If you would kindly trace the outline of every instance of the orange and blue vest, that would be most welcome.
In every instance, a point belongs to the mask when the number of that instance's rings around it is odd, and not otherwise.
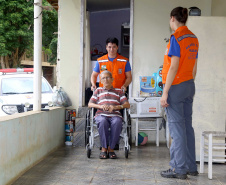
[[[180,47],[180,54],[179,65],[177,73],[172,84],[172,85],[176,85],[189,80],[193,79],[193,69],[195,64],[196,58],[198,52],[199,44],[197,37],[186,27],[188,26],[181,26],[170,36],[174,35],[174,36]],[[168,54],[170,47],[170,40],[169,42],[165,53],[162,74],[162,81],[164,85],[166,82],[168,72],[171,65],[171,58]]]
[[[109,61],[108,56],[108,54],[97,59],[97,60],[99,64],[100,74],[105,70],[107,70],[111,72],[114,79],[112,84],[114,88],[121,88],[124,84],[126,80],[126,76],[125,71],[126,64],[128,60],[128,59],[118,54],[117,53],[117,57],[112,61],[114,62]],[[99,86],[102,87],[103,87],[103,84],[101,82],[101,78],[100,76],[100,81]]]

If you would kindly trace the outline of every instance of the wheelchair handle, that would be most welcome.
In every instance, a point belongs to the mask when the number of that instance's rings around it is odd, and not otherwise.
[[[94,87],[93,90],[93,95],[96,89]]]

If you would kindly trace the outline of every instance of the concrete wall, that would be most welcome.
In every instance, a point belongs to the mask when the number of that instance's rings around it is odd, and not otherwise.
[[[226,101],[226,85],[225,81],[226,77],[225,73],[226,67],[226,54],[225,50],[226,46],[226,36],[225,32],[226,28],[226,17],[192,17],[188,22],[188,27],[195,33],[198,38],[200,43],[197,76],[195,81],[196,85],[196,92],[194,100],[193,111],[193,123],[195,131],[196,137],[196,152],[197,160],[199,160],[200,137],[201,131],[226,131],[226,111],[225,107]],[[222,156],[224,153],[222,150]],[[221,140],[224,142],[224,139]]]
[[[139,88],[139,75],[152,75],[163,62],[165,48],[167,43],[164,42],[164,38],[169,38],[170,34],[169,23],[169,14],[172,9],[177,6],[183,6],[188,8],[191,6],[198,6],[202,11],[202,17],[189,17],[188,22],[188,27],[198,36],[200,44],[199,56],[198,73],[196,81],[196,94],[194,104],[194,114],[193,121],[196,134],[196,146],[197,160],[199,160],[199,154],[200,132],[204,130],[218,130],[225,131],[225,117],[226,113],[224,107],[226,92],[224,82],[225,77],[224,73],[224,69],[226,69],[226,56],[224,51],[225,49],[226,38],[224,33],[226,21],[224,17],[211,17],[211,1],[197,1],[199,2],[185,1],[181,2],[177,1],[164,1],[164,7],[157,1],[142,0],[142,1],[135,0],[134,17],[134,42],[133,75],[133,96],[136,96],[136,93]],[[160,141],[164,141],[164,130],[161,130]],[[154,139],[152,134],[149,134],[151,140]]]
[[[84,66],[85,70],[84,76],[86,77],[84,77],[85,83],[85,87],[91,87],[91,82],[90,80],[92,71],[93,71],[91,60],[91,52],[90,54],[91,49],[89,48],[91,48],[90,43],[90,14],[87,10],[86,15],[86,26],[85,31],[86,29],[85,38],[85,54],[84,58],[85,64]]]
[[[144,75],[151,75],[158,70],[159,66],[163,64],[164,53],[167,44],[164,40],[164,38],[169,38],[171,33],[170,29],[169,24],[170,13],[172,9],[178,6],[182,6],[188,8],[194,6],[196,6],[200,8],[202,12],[202,16],[211,16],[211,0],[198,0],[200,1],[192,0],[187,1],[175,0],[163,0],[159,1],[155,0],[134,0],[134,45],[133,68],[132,72],[133,76],[133,85],[132,96],[136,96],[137,92],[139,89],[139,76]]]
[[[226,1],[224,0],[212,0],[212,10],[211,8],[212,12],[211,15],[214,16],[226,16],[226,7],[225,9],[226,5]]]
[[[169,38],[170,34],[169,21],[169,14],[172,9],[177,6],[183,6],[188,8],[192,6],[196,6],[200,8],[203,16],[225,16],[226,14],[224,7],[226,3],[225,0],[198,0],[200,1],[192,0],[187,1],[177,0],[163,0],[159,1],[155,0],[134,0],[134,60],[133,69],[133,89],[132,94],[135,95],[138,88],[139,82],[138,76],[142,75],[150,75],[157,70],[163,61],[163,57],[166,45],[164,38]],[[60,25],[59,34],[59,49],[58,56],[59,56],[57,76],[58,76],[58,86],[62,86],[68,94],[72,100],[73,108],[77,108],[79,103],[79,96],[80,78],[79,74],[80,64],[80,26],[81,12],[80,8],[81,4],[81,0],[66,0],[68,1],[59,0],[59,27]],[[102,18],[101,22],[109,22],[112,26],[115,20],[114,20],[109,17],[106,21],[107,16],[102,16],[102,13],[98,13],[93,13],[92,20],[95,21],[98,16]],[[105,42],[100,39],[95,40],[92,38],[93,42],[96,43]],[[109,33],[109,29],[101,29],[104,30],[104,35]],[[113,18],[118,15],[112,15]],[[108,13],[113,14],[114,12],[110,12]],[[91,30],[94,29],[91,25]],[[110,26],[106,27],[110,29]],[[121,11],[120,14],[122,18]]]
[[[206,19],[200,22],[193,19],[195,17],[189,17],[189,27],[196,35],[196,29],[200,40],[198,75],[202,75],[203,79],[200,82],[197,76],[197,91],[194,104],[194,116],[193,120],[196,133],[197,160],[199,157],[199,139],[201,130],[205,129],[208,130],[216,130],[216,124],[220,124],[219,129],[225,130],[225,112],[223,112],[223,108],[220,104],[220,99],[225,96],[225,85],[222,89],[222,85],[216,85],[220,82],[223,84],[223,76],[222,69],[226,69],[222,62],[225,58],[223,50],[226,48],[223,43],[225,43],[225,35],[223,32],[224,28],[223,18],[216,19],[212,20],[209,16],[211,16],[211,9],[213,14],[216,15],[216,10],[218,11],[218,15],[223,15],[225,11],[223,8],[226,2],[220,2],[220,0],[185,1],[173,0],[169,1],[165,0],[161,1],[149,0],[135,0],[134,15],[134,47],[133,70],[133,82],[132,96],[135,97],[139,88],[139,76],[144,75],[151,75],[157,70],[159,66],[163,64],[163,60],[165,49],[167,44],[164,40],[164,38],[169,38],[171,33],[169,26],[169,18],[170,12],[174,7],[179,6],[187,7],[196,6],[200,8],[202,13],[201,18]],[[165,131],[164,129],[160,131],[160,141],[165,142]],[[214,69],[215,77],[214,77],[211,69],[213,66],[210,61],[221,62],[212,69]],[[151,143],[155,138],[155,134],[148,132]],[[207,80],[210,81],[210,85],[206,90],[202,83],[206,84]],[[220,106],[221,108],[220,112],[215,109],[211,112],[211,107],[215,108]],[[218,72],[220,81],[216,83],[214,83]],[[208,70],[205,68],[201,68],[208,62],[207,66],[209,66]],[[210,43],[215,43],[213,47],[209,47]],[[221,89],[218,92],[213,89]],[[211,73],[212,78],[207,76]],[[220,45],[215,45],[219,41]],[[212,24],[215,20],[216,24]],[[223,33],[219,33],[221,29]],[[210,36],[214,34],[214,38]],[[210,112],[210,114],[206,114],[206,112]],[[207,94],[206,97],[202,95]],[[211,38],[210,42],[207,41]]]
[[[225,10],[221,6],[224,0],[198,0],[200,1],[192,0],[187,1],[175,0],[163,0],[159,1],[155,0],[134,0],[134,39],[133,78],[133,88],[132,95],[136,95],[136,91],[138,90],[139,80],[139,75],[150,75],[158,70],[159,66],[162,65],[165,48],[167,43],[164,40],[164,38],[169,38],[170,34],[169,21],[169,14],[172,9],[177,6],[183,6],[188,8],[192,6],[196,6],[200,8],[202,12],[202,16],[211,16],[211,10],[213,15],[224,15]],[[85,83],[80,78],[80,52],[83,50],[80,47],[81,6],[81,0],[66,0],[68,1],[59,0],[59,37],[59,45],[57,74],[58,78],[58,86],[62,86],[72,100],[72,108],[78,108],[79,104],[79,90],[81,83]],[[97,16],[102,17],[101,22],[109,22],[109,25],[114,25],[116,19],[110,19],[116,15],[109,16],[106,21],[107,16],[102,16],[102,13],[93,13],[91,22],[96,20]],[[94,40],[91,32],[91,36],[94,43],[101,43],[105,41],[100,39]],[[108,29],[102,29],[106,38],[108,34],[112,35]],[[120,24],[125,21],[120,19]],[[109,12],[110,15],[116,12]],[[96,28],[91,26],[91,30]],[[91,70],[84,69],[85,72]],[[85,84],[89,84],[87,80]],[[106,27],[110,29],[110,26]]]
[[[65,108],[53,108],[47,112],[31,112],[23,113],[15,115],[2,117],[0,119],[0,185],[4,185],[13,181],[26,170],[33,166],[49,153],[64,143],[65,139],[65,122],[64,124],[65,116]]]
[[[162,65],[165,49],[167,44],[164,40],[164,38],[169,38],[171,33],[169,26],[169,16],[172,9],[178,6],[188,7],[196,6],[200,8],[202,13],[201,17],[215,15],[219,14],[224,15],[224,9],[220,9],[225,0],[198,0],[200,1],[192,0],[187,1],[177,0],[163,0],[159,1],[155,0],[134,0],[134,46],[133,67],[132,71],[133,75],[133,83],[132,96],[136,96],[137,92],[139,89],[139,75],[151,75],[158,70],[159,66]],[[80,85],[79,81],[81,81],[79,74],[80,64],[79,60],[80,60],[80,18],[81,13],[80,6],[81,5],[79,0],[70,0],[64,1],[60,0],[60,15],[59,19],[60,23],[60,40],[59,38],[60,45],[59,49],[60,53],[60,62],[58,62],[60,74],[58,74],[60,85],[64,88],[71,98],[73,103],[73,108],[78,108],[79,96],[79,89]],[[197,23],[196,27],[200,27],[204,30],[206,29]]]
[[[69,96],[72,101],[72,107],[76,109],[79,105],[80,71],[80,51],[84,50],[80,46],[80,29],[81,23],[80,25],[81,13],[81,0],[69,0],[65,1],[61,0],[59,2],[60,9],[59,7],[59,26],[60,24],[58,35],[59,33],[59,49],[60,57],[58,56],[59,61],[57,62],[58,68],[58,86],[61,86],[66,92]]]

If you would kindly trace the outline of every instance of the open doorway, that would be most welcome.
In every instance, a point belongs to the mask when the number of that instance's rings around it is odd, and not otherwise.
[[[89,75],[86,75],[85,92],[85,105],[87,105],[90,98],[92,94],[90,87],[91,85],[90,80],[91,74],[98,58],[106,54],[107,54],[106,47],[106,39],[110,37],[116,37],[119,41],[119,46],[118,53],[125,57],[130,58],[130,43],[131,9],[130,0],[126,0],[123,5],[121,0],[112,1],[106,2],[106,0],[102,0],[97,1],[87,0],[87,7],[89,18],[90,38],[89,42],[90,50],[90,63],[85,67],[84,72]],[[100,2],[106,5],[104,6],[100,6]],[[99,77],[97,80],[97,87],[99,82]],[[109,2],[113,3],[115,4],[109,4]],[[130,62],[132,67],[131,60]]]

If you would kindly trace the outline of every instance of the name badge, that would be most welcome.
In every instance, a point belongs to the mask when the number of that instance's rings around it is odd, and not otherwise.
[[[106,65],[102,65],[101,68],[101,70],[107,70],[107,69]]]

